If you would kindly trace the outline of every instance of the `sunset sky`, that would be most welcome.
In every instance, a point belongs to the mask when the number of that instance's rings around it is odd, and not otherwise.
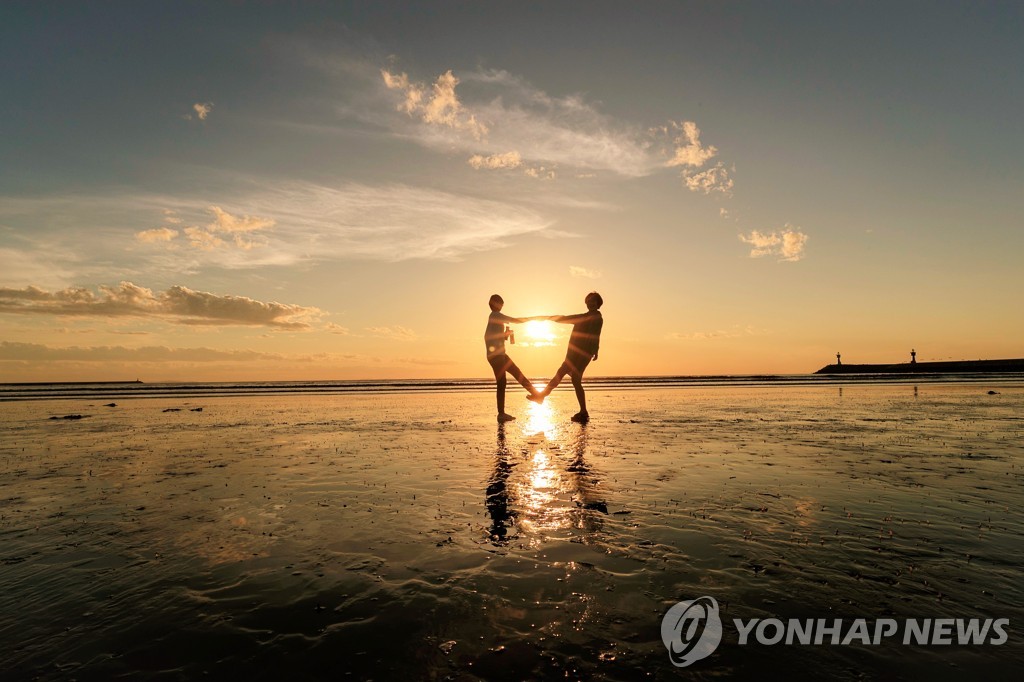
[[[0,15],[0,381],[326,379],[489,376],[482,337],[491,293],[501,293],[512,316],[582,312],[585,293],[597,289],[605,298],[602,353],[588,373],[599,375],[789,373],[813,372],[842,352],[844,363],[926,360],[1024,357],[1024,266],[1024,3],[880,2],[587,2],[374,3],[4,2]],[[546,378],[562,359],[568,329],[519,329],[512,355],[528,375]]]

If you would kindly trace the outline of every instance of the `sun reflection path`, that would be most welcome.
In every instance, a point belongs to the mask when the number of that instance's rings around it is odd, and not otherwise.
[[[549,401],[542,404],[530,402],[528,417],[522,424],[522,433],[531,448],[526,460],[528,468],[520,490],[520,498],[526,516],[522,520],[525,529],[532,531],[553,530],[565,526],[564,512],[557,499],[563,486],[561,473],[553,456],[552,446],[560,430],[555,421],[555,412]]]
[[[542,404],[528,402],[529,413],[528,418],[523,424],[523,435],[527,437],[537,436],[542,434],[547,441],[554,441],[560,433],[562,427],[555,422],[556,413],[549,401]],[[540,390],[543,385],[535,386]]]
[[[594,480],[585,461],[586,437],[577,424],[566,424],[565,415],[548,401],[542,404],[529,403],[528,418],[520,422],[525,445],[522,475],[511,487],[523,513],[518,522],[530,538],[530,544],[539,544],[550,532],[571,529],[592,531],[597,523],[590,518],[596,512],[607,513],[605,503],[599,500],[595,502]]]

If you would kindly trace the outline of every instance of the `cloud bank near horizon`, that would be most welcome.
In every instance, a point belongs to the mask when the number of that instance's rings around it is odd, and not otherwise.
[[[0,288],[0,313],[13,314],[116,318],[121,317],[155,318],[178,324],[195,325],[230,325],[261,326],[295,331],[311,329],[310,321],[324,314],[318,308],[272,302],[264,302],[241,296],[221,295],[193,290],[183,286],[174,286],[160,293],[125,281],[116,286],[99,286],[99,294],[82,286],[53,291],[47,291],[35,286],[28,286],[20,289]]]

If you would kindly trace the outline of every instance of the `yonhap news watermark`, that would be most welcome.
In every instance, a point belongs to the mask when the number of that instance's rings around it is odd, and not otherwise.
[[[739,618],[731,620],[739,645],[783,646],[875,646],[885,643],[895,643],[910,646],[935,646],[1002,645],[1008,641],[1009,618],[788,618]],[[704,596],[674,604],[662,619],[661,634],[671,661],[676,667],[686,667],[711,655],[721,643],[725,627],[721,618],[717,601],[713,597]]]

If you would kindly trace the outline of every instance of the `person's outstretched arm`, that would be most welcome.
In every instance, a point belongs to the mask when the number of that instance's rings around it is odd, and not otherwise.
[[[508,324],[520,324],[531,321],[540,320],[546,320],[551,318],[544,316],[535,316],[518,318],[506,315],[500,312],[495,312],[494,315],[502,322]]]
[[[500,312],[493,312],[491,315],[503,323],[508,324],[520,324],[526,321],[524,318],[518,318],[510,316]]]
[[[551,316],[545,319],[560,323],[575,324],[581,322],[589,318],[593,313],[588,312],[586,313],[568,315],[561,315]]]

